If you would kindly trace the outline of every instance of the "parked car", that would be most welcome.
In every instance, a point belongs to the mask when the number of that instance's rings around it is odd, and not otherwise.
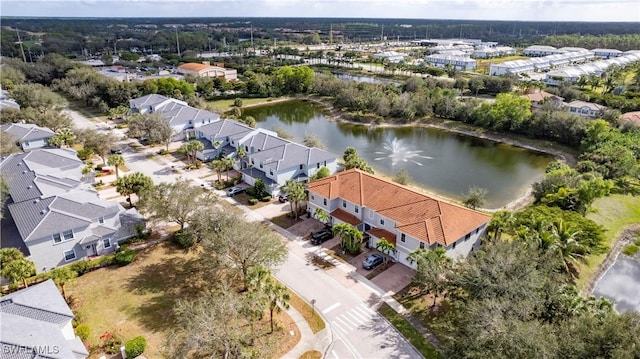
[[[318,245],[333,238],[334,236],[332,231],[330,228],[326,228],[316,232],[311,233],[311,240],[310,240],[313,245]]]
[[[278,197],[279,202],[284,203],[288,200],[288,195],[286,194],[280,194]]]
[[[227,196],[231,197],[236,194],[241,193],[245,191],[245,189],[240,187],[231,187],[226,191],[227,195]]]
[[[117,154],[121,155],[122,154],[122,150],[120,149],[112,149],[110,150],[111,154]]]
[[[369,270],[373,269],[379,265],[383,263],[384,259],[383,255],[378,253],[376,253],[368,256],[363,262],[363,268],[367,270]]]

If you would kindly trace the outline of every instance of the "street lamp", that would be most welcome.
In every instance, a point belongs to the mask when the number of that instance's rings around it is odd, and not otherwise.
[[[316,301],[315,299],[311,299],[310,303],[312,304],[312,315],[315,314],[315,305]]]

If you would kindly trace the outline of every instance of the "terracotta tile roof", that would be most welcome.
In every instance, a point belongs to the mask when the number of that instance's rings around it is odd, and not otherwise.
[[[382,215],[395,221],[397,229],[428,244],[437,243],[448,245],[459,239],[490,220],[490,216],[481,213],[467,208],[438,199],[433,198],[414,190],[358,170],[352,169],[309,183],[308,188],[310,192],[329,199],[340,198],[350,201],[360,206],[369,208]],[[335,210],[340,212],[347,213],[341,210]]]
[[[210,65],[208,65],[200,63],[186,63],[179,66],[178,67],[179,69],[198,72],[213,67]]]
[[[528,98],[531,102],[542,102],[544,99],[549,98],[554,98],[552,97],[558,98],[561,102],[565,99],[561,97],[544,91],[538,91],[540,92],[536,92],[524,95],[522,97]]]
[[[396,234],[380,228],[372,228],[365,233],[367,233],[375,237],[380,239],[384,238],[391,243],[396,244]]]
[[[621,116],[621,120],[628,121],[635,123],[636,125],[640,125],[640,111],[633,111],[635,112],[630,112],[626,113]]]
[[[354,226],[356,226],[363,222],[357,217],[341,209],[337,209],[330,213],[332,214],[330,215],[342,221],[350,224]]]

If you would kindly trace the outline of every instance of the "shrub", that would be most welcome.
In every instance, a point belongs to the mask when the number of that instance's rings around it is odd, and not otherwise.
[[[127,358],[134,358],[142,354],[146,347],[146,340],[143,336],[139,336],[126,342],[125,347],[125,353]]]
[[[77,155],[79,159],[83,160],[83,161],[89,158],[93,155],[93,151],[90,149],[81,149],[77,151]]]
[[[89,337],[91,333],[91,331],[90,327],[86,324],[80,324],[75,328],[75,332],[78,337],[83,341],[86,341]]]
[[[136,254],[137,253],[133,250],[129,249],[124,249],[115,254],[115,261],[118,265],[123,266],[131,263],[135,260]]]
[[[235,98],[234,101],[233,105],[237,107],[242,107],[243,105],[243,100],[240,98]]]
[[[102,164],[98,164],[95,169],[95,170],[99,171],[103,171],[102,170],[104,166]]]
[[[75,271],[79,276],[82,275],[88,271],[88,268],[87,261],[85,261],[81,260],[70,265],[71,270]]]
[[[254,188],[252,187],[248,187],[247,189],[246,187],[245,193],[246,191],[247,195],[254,197],[256,196],[256,192]]]
[[[113,255],[110,255],[102,256],[86,262],[87,266],[86,271],[90,271],[107,266],[114,264],[116,260],[115,259],[115,255],[111,254]]]
[[[258,203],[258,199],[254,198],[250,198],[248,201],[249,204],[252,205],[256,205]]]
[[[112,354],[116,354],[120,352],[120,347],[122,344],[122,340],[114,333],[107,331],[105,331],[100,337],[101,342],[101,346],[107,353]]]
[[[190,233],[182,231],[178,231],[174,233],[174,237],[173,238],[175,243],[185,249],[188,248],[192,247],[194,245],[195,241],[193,237]]]
[[[624,247],[623,252],[625,255],[632,256],[633,256],[640,251],[640,247],[634,244],[631,244]]]
[[[269,202],[273,199],[272,198],[271,196],[265,196],[260,199],[263,202]]]
[[[165,149],[161,149],[159,152],[159,155],[165,155],[170,153],[169,151]]]

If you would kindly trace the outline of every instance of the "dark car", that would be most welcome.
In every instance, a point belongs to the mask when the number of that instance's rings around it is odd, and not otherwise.
[[[384,259],[383,255],[381,254],[375,253],[377,254],[372,254],[366,258],[363,262],[363,268],[367,270],[370,270],[374,268],[383,263]]]
[[[311,233],[311,243],[315,245],[318,245],[333,238],[333,233],[331,229],[327,228],[324,229],[316,232]]]
[[[120,149],[112,149],[110,150],[111,154],[117,154],[121,155],[122,154],[122,150]]]

